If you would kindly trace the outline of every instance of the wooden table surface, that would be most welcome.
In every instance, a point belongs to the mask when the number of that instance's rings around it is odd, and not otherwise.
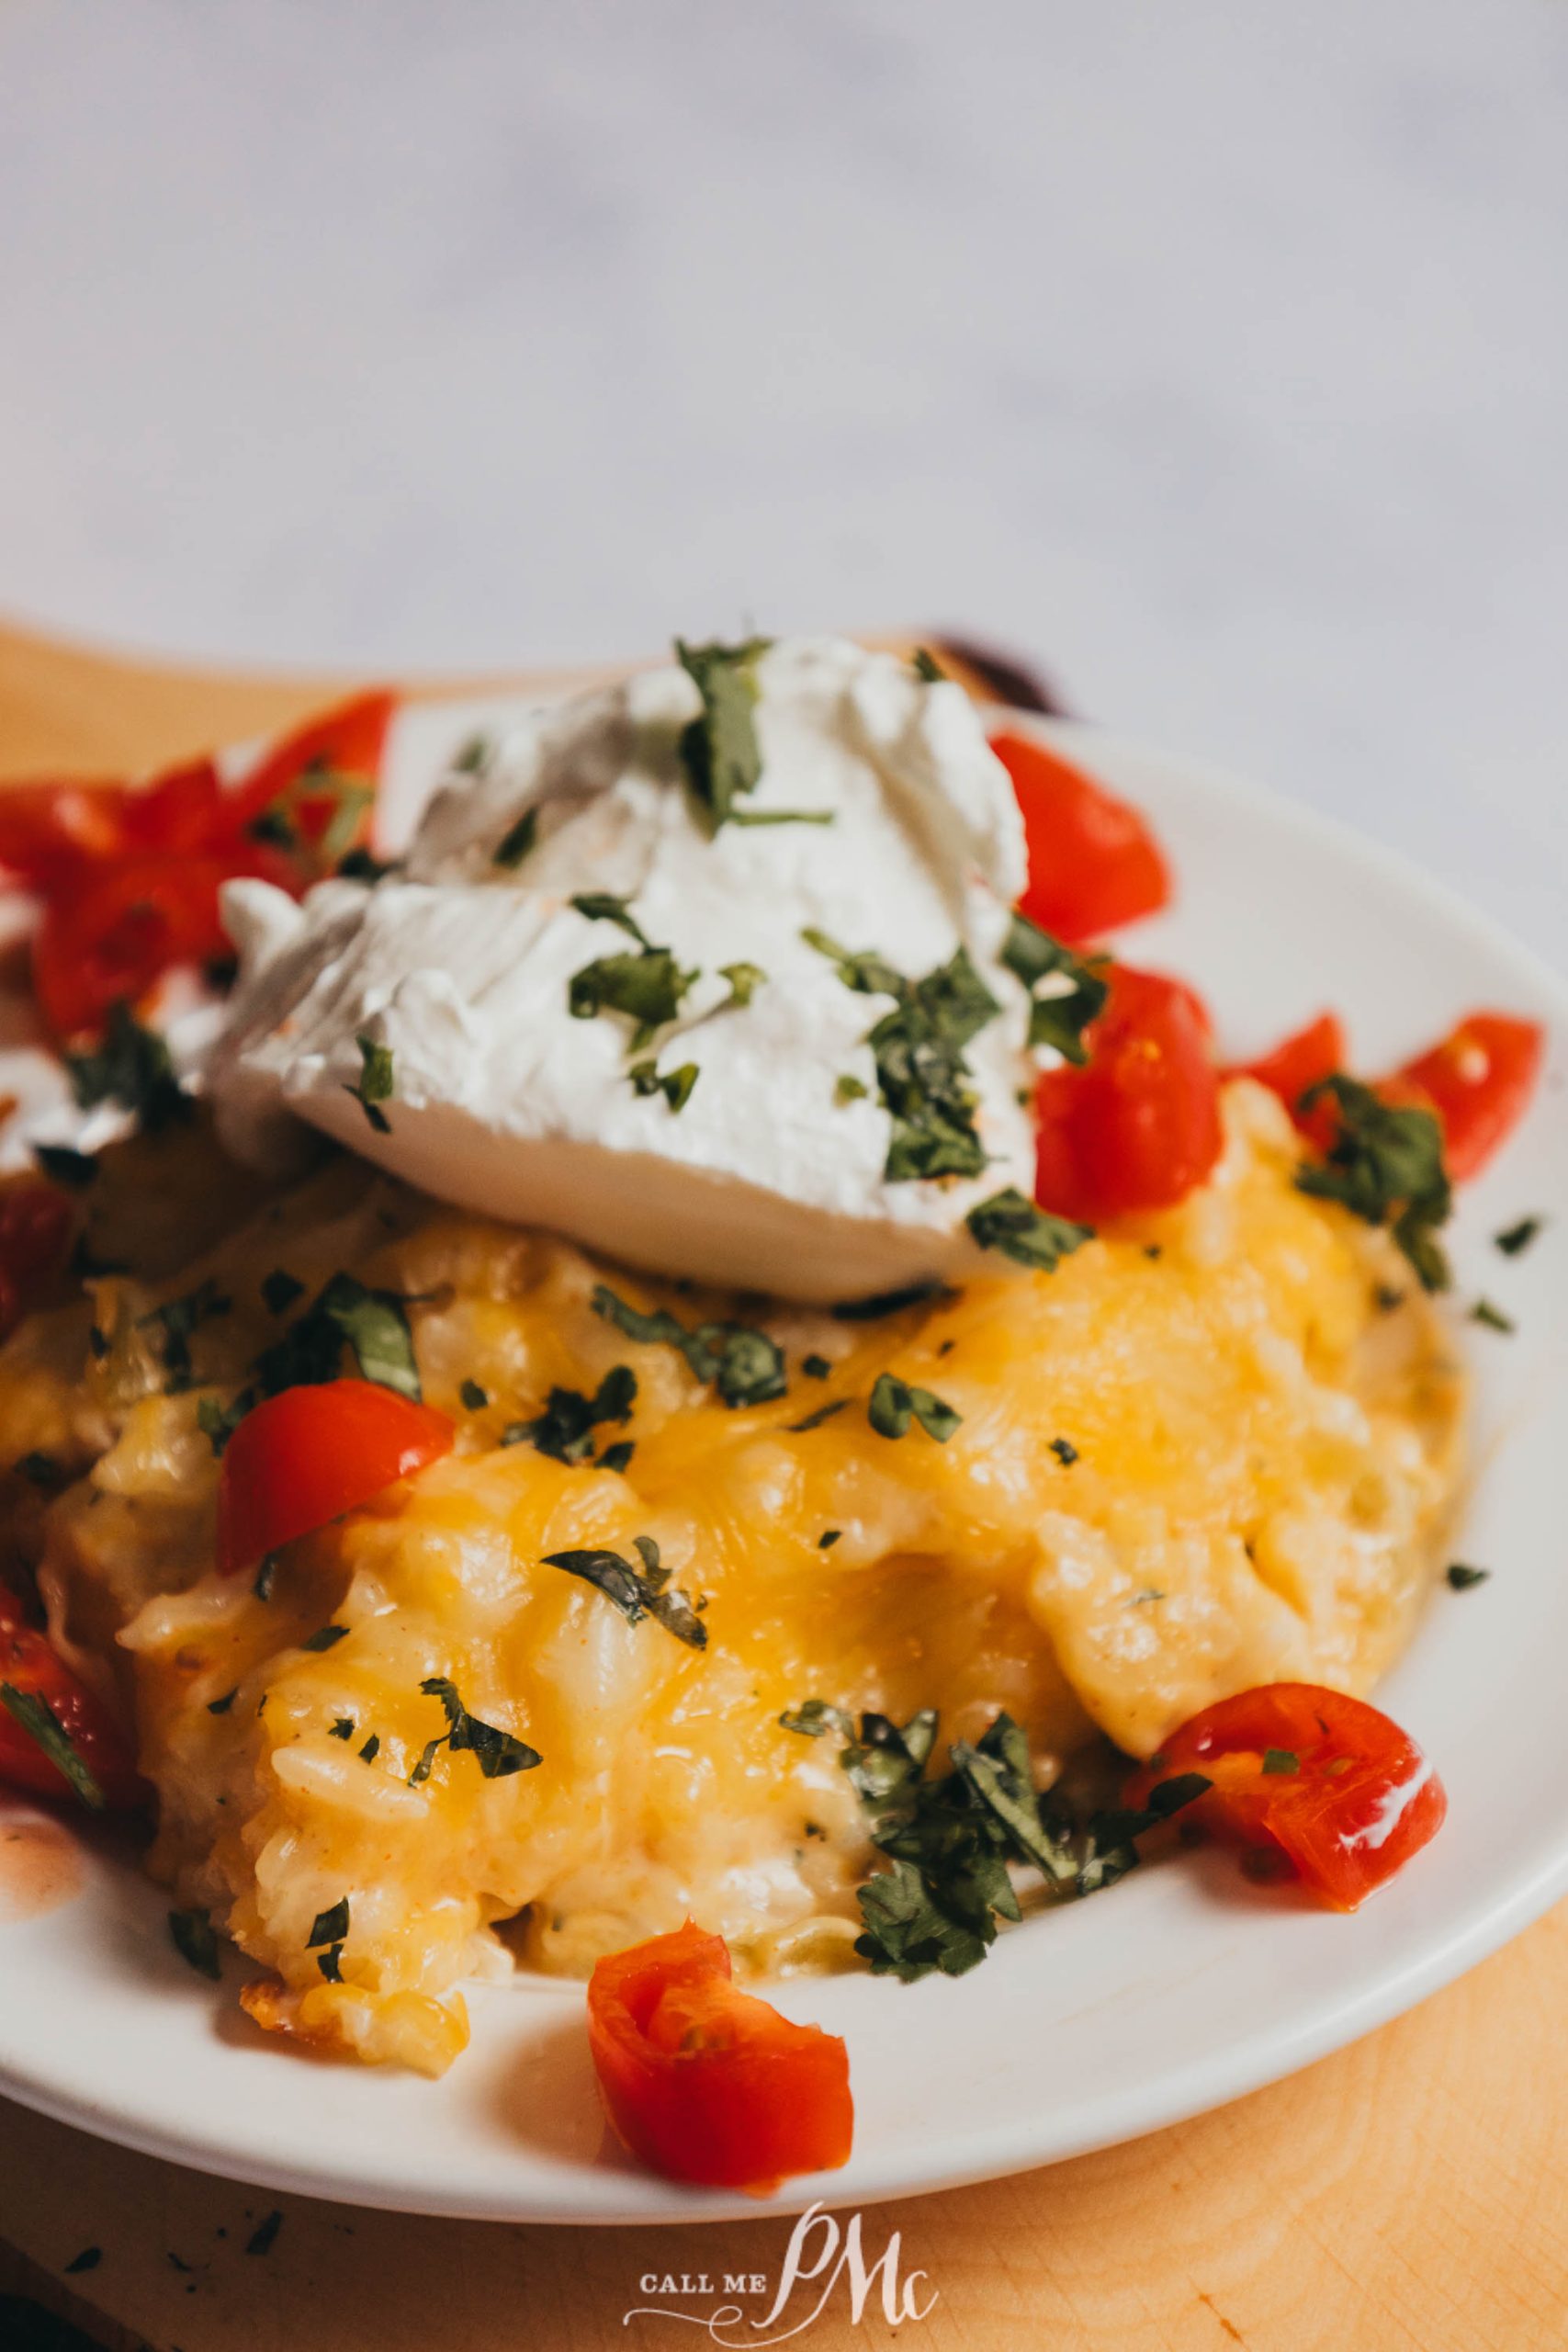
[[[1568,1905],[1470,1975],[1396,2023],[1294,2078],[1178,2129],[1043,2172],[865,2212],[868,2262],[897,2230],[926,2316],[897,2328],[899,2341],[938,2352],[1562,2352],[1568,2324]],[[164,2352],[580,2352],[704,2341],[670,2313],[709,2311],[720,2298],[674,2294],[661,2316],[624,2324],[648,2273],[766,2274],[771,2290],[721,2341],[756,2341],[793,2226],[778,2217],[692,2231],[575,2231],[419,2220],[251,2190],[117,2149],[0,2101],[0,2340],[22,2324],[6,2294],[42,2294],[118,2352],[147,2343]],[[77,652],[20,631],[0,629],[0,778],[46,771],[119,773],[279,725],[321,698],[321,680],[220,677]],[[857,2325],[843,2289],[794,2340],[818,2352],[894,2340],[876,2295]],[[247,2252],[250,2237],[275,2210],[282,2217],[266,2252]],[[777,2330],[804,2320],[812,2301],[801,2288]]]

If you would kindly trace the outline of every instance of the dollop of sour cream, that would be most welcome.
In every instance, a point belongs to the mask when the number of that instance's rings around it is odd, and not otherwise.
[[[683,667],[653,670],[535,714],[437,786],[402,866],[371,885],[333,879],[298,904],[259,881],[228,885],[223,912],[241,956],[239,989],[206,1077],[227,1142],[245,1159],[273,1157],[293,1122],[305,1121],[434,1196],[513,1222],[544,1225],[645,1269],[812,1300],[863,1296],[975,1262],[965,1216],[1003,1187],[1032,1188],[1028,991],[1000,958],[1026,874],[1024,836],[1009,780],[963,690],[845,641],[777,641],[751,665],[760,775],[738,821],[713,826],[694,797],[681,738],[704,704]],[[986,1166],[979,1175],[888,1178],[893,1125],[868,1034],[898,1000],[854,989],[809,931],[919,979],[964,950],[998,1008],[962,1047]],[[670,950],[687,983],[674,1018],[640,1044],[626,1012],[572,1013],[572,979],[601,958],[640,955],[643,943]],[[368,1046],[390,1057],[390,1089],[374,1123],[357,1096]],[[572,904],[586,893],[621,900],[637,933]],[[690,1090],[637,1091],[634,1066],[652,1080],[695,1069]]]

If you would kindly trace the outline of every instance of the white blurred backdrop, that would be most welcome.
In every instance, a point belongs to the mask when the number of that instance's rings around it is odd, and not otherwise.
[[[178,654],[372,668],[509,664],[648,650],[673,630],[950,621],[1033,652],[1083,712],[1227,760],[1407,848],[1568,967],[1568,8],[1563,0],[0,0],[0,609],[88,635]]]

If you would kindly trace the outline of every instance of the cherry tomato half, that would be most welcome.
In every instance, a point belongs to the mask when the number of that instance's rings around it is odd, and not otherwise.
[[[1335,1115],[1332,1103],[1325,1101],[1303,1112],[1301,1098],[1313,1087],[1348,1067],[1348,1044],[1343,1023],[1335,1012],[1325,1012],[1254,1062],[1228,1067],[1223,1074],[1225,1079],[1247,1076],[1269,1089],[1281,1101],[1298,1129],[1325,1151],[1334,1137]]]
[[[367,787],[366,802],[335,848],[337,857],[369,836],[369,795],[378,776],[387,730],[395,704],[394,695],[379,690],[356,696],[309,722],[270,751],[231,796],[232,823],[241,832],[259,817],[282,808],[304,843],[313,847],[325,832],[338,802],[333,792],[310,793],[310,778],[314,773],[339,781],[354,779]]]
[[[94,1790],[109,1810],[131,1810],[146,1796],[122,1732],[104,1704],[63,1663],[44,1634],[28,1625],[14,1595],[0,1586],[0,1784],[54,1799],[72,1794],[96,1810]],[[28,1728],[29,1701],[43,1702],[89,1777],[84,1784],[73,1782]]]
[[[600,1960],[587,1990],[590,2047],[609,2118],[620,2140],[638,2159],[671,2177],[765,2195],[793,2175],[842,2166],[851,2153],[853,2120],[846,2046],[841,2038],[786,2019],[768,2003],[735,1988],[727,1945],[689,1920],[682,1928]]]
[[[1210,1174],[1223,1144],[1208,1012],[1194,991],[1179,981],[1117,964],[1109,973],[1111,998],[1085,1035],[1089,1059],[1084,1068],[1064,1067],[1043,1073],[1036,1090],[1037,1148],[1036,1200],[1047,1210],[1085,1221],[1163,1208],[1180,1200]]]
[[[1128,1803],[1141,1805],[1154,1783],[1183,1772],[1201,1772],[1215,1784],[1183,1815],[1200,1822],[1227,1842],[1269,1854],[1329,1908],[1349,1911],[1397,1872],[1438,1831],[1447,1813],[1441,1782],[1419,1748],[1394,1722],[1366,1702],[1317,1685],[1284,1682],[1248,1690],[1204,1709],[1179,1729],[1128,1785]]]
[[[227,952],[228,943],[219,917],[218,886],[229,869],[211,858],[141,856],[116,865],[76,891],[48,904],[32,944],[32,972],[39,1006],[52,1034],[65,1039],[99,1028],[118,1000],[136,1003],[165,971],[178,965],[197,965]]]
[[[1025,825],[1030,880],[1021,904],[1023,914],[1059,939],[1077,944],[1161,909],[1170,899],[1170,876],[1164,855],[1142,815],[1055,752],[1026,737],[1005,733],[991,739],[991,747],[1008,770]]]
[[[1456,1182],[1475,1176],[1517,1126],[1532,1099],[1543,1058],[1545,1035],[1537,1023],[1483,1010],[1466,1016],[1441,1043],[1404,1065],[1378,1089],[1393,1101],[1416,1102],[1436,1112],[1443,1129],[1448,1170]]]
[[[254,1566],[265,1554],[338,1518],[448,1453],[454,1441],[453,1425],[446,1416],[368,1380],[345,1379],[288,1389],[258,1405],[239,1422],[224,1451],[219,1486],[217,1560],[220,1574],[234,1575]]]

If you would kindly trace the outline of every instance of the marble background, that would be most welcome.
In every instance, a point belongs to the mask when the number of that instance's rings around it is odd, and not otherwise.
[[[488,666],[644,650],[671,632],[951,620],[1043,656],[1080,710],[1231,762],[1404,847],[1568,968],[1568,8],[1563,0],[0,0],[0,609],[125,644],[230,660]]]

